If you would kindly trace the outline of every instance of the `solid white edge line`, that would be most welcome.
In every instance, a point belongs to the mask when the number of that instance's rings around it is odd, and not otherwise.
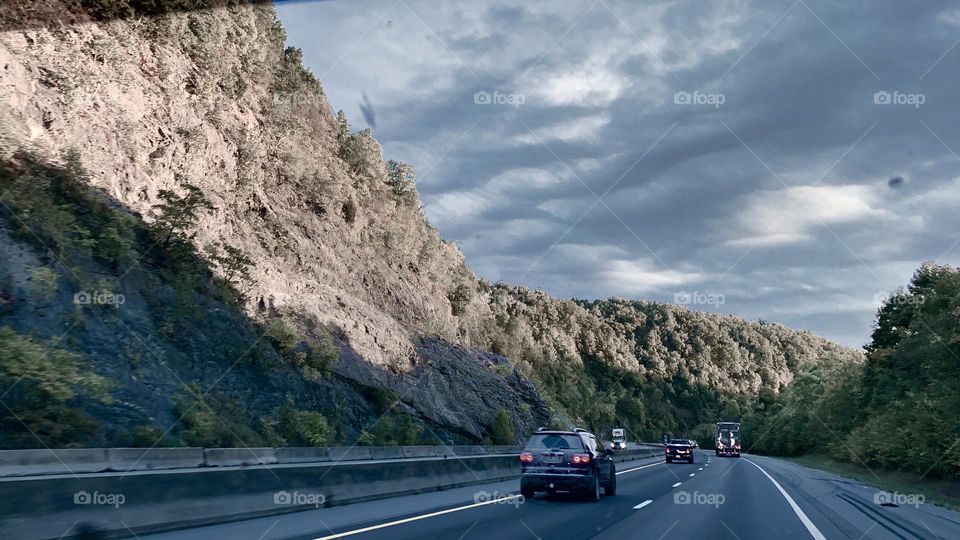
[[[482,506],[501,502],[507,500],[515,499],[519,495],[510,495],[487,501],[481,502],[416,516],[411,517],[371,526],[322,537],[317,538],[313,540],[332,540],[384,528],[416,521]]]
[[[513,499],[518,497],[518,495],[508,495],[500,498],[439,511],[411,517],[362,528],[322,537],[319,537],[313,540],[332,540],[371,531],[416,521],[487,505]],[[662,464],[664,462],[657,462],[617,472],[614,474],[619,475]]]
[[[764,474],[775,486],[787,501],[795,513],[807,529],[813,538],[817,540],[826,540],[826,538],[806,515],[793,499],[777,481],[762,468],[751,460],[745,458],[741,458],[754,466]]]
[[[682,483],[683,482],[678,482],[672,485],[674,486],[671,487],[675,488],[681,485]]]
[[[650,500],[647,500],[633,507],[635,509],[640,509],[652,503],[654,501]]]

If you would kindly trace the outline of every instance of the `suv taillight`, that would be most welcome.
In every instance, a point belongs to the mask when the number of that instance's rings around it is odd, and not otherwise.
[[[589,463],[592,457],[588,454],[574,454],[571,459],[571,463],[574,465],[584,465]]]
[[[520,461],[523,463],[532,463],[534,460],[534,456],[532,453],[526,452],[522,452],[519,457]]]

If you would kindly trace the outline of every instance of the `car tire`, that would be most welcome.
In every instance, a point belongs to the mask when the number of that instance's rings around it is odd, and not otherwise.
[[[587,500],[591,502],[598,502],[600,499],[600,485],[599,476],[595,476],[593,486],[586,494]]]
[[[526,499],[530,499],[535,497],[535,492],[533,488],[528,483],[521,479],[520,494]]]
[[[672,463],[672,460],[670,458],[666,458],[666,463]]]
[[[609,485],[604,487],[604,496],[615,496],[616,494],[617,482],[615,473],[612,473],[611,478]]]

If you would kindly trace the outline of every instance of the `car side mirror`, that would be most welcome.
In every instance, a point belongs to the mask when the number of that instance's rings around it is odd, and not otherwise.
[[[604,454],[607,455],[613,455],[614,453],[613,449],[611,448],[608,448],[604,449]]]

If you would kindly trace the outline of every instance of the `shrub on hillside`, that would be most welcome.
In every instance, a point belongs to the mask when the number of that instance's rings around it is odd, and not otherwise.
[[[96,374],[81,362],[80,356],[19,334],[7,327],[0,327],[0,385],[4,390],[3,402],[5,406],[0,411],[0,448],[10,449],[17,448],[62,447],[91,436],[98,429],[98,423],[71,405],[76,397],[102,402],[110,402],[108,380]]]

